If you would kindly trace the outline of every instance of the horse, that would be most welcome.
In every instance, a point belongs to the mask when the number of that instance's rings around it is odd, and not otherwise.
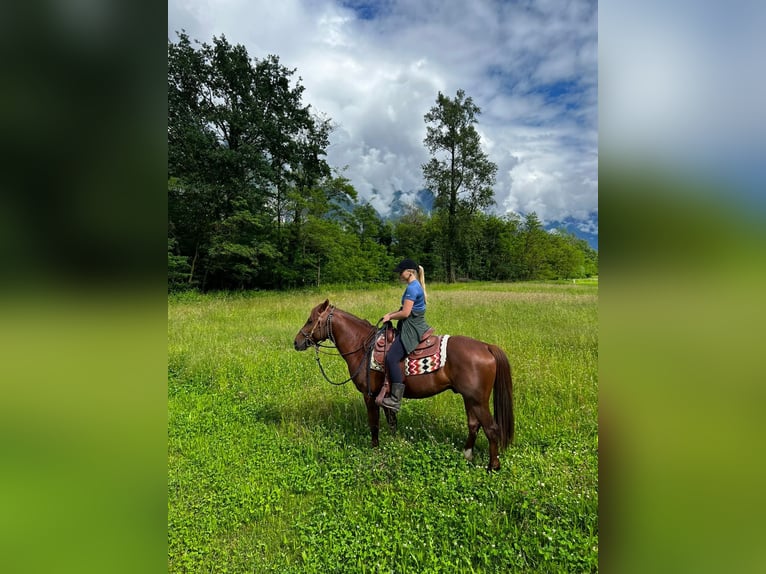
[[[406,377],[404,398],[419,399],[430,397],[449,389],[461,395],[464,401],[469,434],[462,452],[467,461],[473,461],[473,450],[479,428],[483,429],[490,445],[488,471],[500,470],[498,448],[503,451],[512,443],[514,435],[514,422],[511,368],[506,354],[499,347],[464,336],[451,336],[447,342],[447,362],[435,372]],[[298,332],[294,340],[295,351],[303,351],[313,346],[318,354],[320,343],[329,339],[347,364],[351,381],[364,396],[373,449],[379,445],[379,428],[380,408],[375,399],[375,394],[381,391],[385,382],[384,373],[370,369],[370,355],[378,329],[368,321],[337,308],[326,300],[313,308],[305,324]],[[389,425],[396,430],[396,414],[383,406]],[[493,395],[494,419],[489,409],[489,394]]]

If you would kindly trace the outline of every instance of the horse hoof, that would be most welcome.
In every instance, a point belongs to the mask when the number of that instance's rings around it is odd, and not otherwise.
[[[465,459],[470,462],[473,461],[473,457],[474,458],[472,449],[465,449],[463,453]]]

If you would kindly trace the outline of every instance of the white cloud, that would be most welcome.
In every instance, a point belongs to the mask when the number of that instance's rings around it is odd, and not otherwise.
[[[364,200],[374,197],[374,207],[385,214],[391,194],[398,189],[408,194],[423,187],[421,166],[427,159],[423,116],[434,103],[439,90],[451,97],[461,88],[482,108],[478,128],[490,159],[499,165],[495,195],[500,210],[537,211],[541,219],[585,218],[597,208],[596,1],[574,1],[564,6],[558,1],[538,1],[521,4],[487,0],[465,3],[432,0],[417,2],[398,0],[377,4],[378,14],[362,14],[331,0],[285,0],[278,2],[235,0],[168,0],[169,37],[174,38],[174,31],[185,28],[192,37],[207,42],[223,32],[231,43],[243,43],[253,58],[276,53],[285,66],[296,69],[306,89],[304,101],[327,115],[337,124],[327,158],[334,167],[349,166],[345,173]],[[546,91],[545,84],[557,85],[561,93]]]

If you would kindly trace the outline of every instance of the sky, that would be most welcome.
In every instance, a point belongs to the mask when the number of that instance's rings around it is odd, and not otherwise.
[[[383,216],[387,215],[393,193],[401,190],[405,201],[424,187],[421,165],[430,159],[423,143],[426,127],[423,117],[435,103],[439,92],[453,98],[460,88],[481,108],[477,126],[485,153],[498,167],[495,189],[496,214],[536,212],[544,223],[567,220],[591,236],[598,234],[598,26],[597,2],[587,0],[465,1],[452,0],[168,0],[168,39],[177,41],[176,31],[185,30],[193,40],[211,43],[214,36],[224,35],[231,44],[243,44],[252,58],[260,59],[274,53],[286,67],[295,69],[305,89],[303,102],[331,119],[335,126],[327,156],[330,166],[342,168],[363,201],[370,202]]]

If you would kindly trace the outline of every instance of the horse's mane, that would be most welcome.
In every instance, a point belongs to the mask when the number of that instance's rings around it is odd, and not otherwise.
[[[367,320],[359,317],[351,313],[337,307],[336,306],[335,311],[341,313],[348,318],[353,320],[366,326],[371,328],[375,326]]]

